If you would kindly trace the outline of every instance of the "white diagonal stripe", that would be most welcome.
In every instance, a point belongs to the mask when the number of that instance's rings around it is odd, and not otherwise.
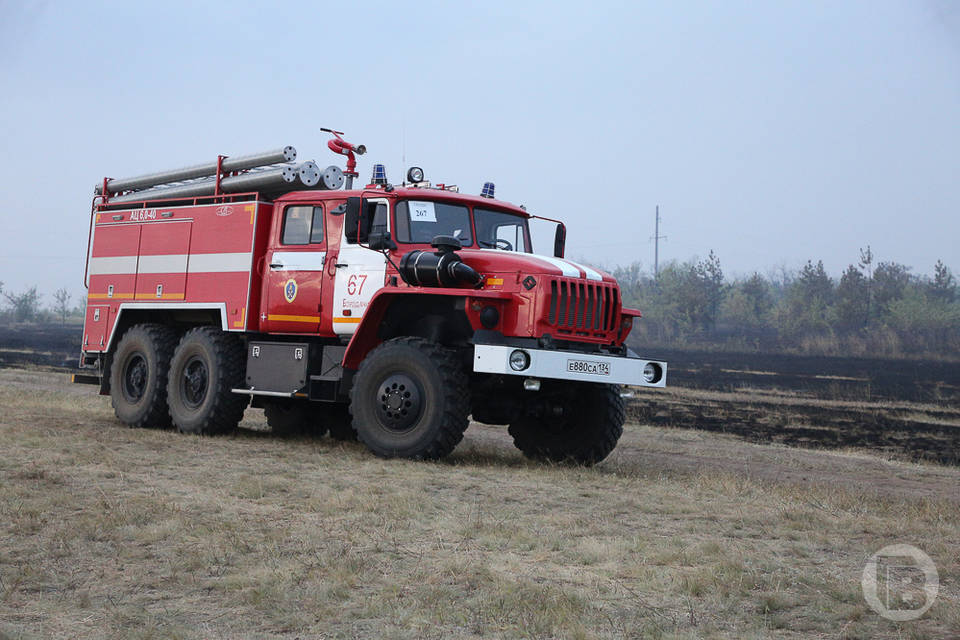
[[[483,248],[484,251],[501,253],[536,259],[546,263],[558,269],[560,269],[564,277],[581,278],[581,273],[580,269],[564,259],[537,254],[509,251],[498,249],[489,249]],[[592,272],[598,277],[595,279],[600,279],[599,274]]]
[[[561,270],[564,277],[580,278],[581,274],[580,270],[570,263],[562,259],[535,254],[528,254],[540,260],[548,263]]]
[[[585,274],[587,279],[597,281],[602,281],[602,277],[599,272],[596,271],[591,268],[572,261],[567,260],[570,264],[582,270]]]

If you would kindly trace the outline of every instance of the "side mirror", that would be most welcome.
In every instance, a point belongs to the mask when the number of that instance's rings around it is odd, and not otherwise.
[[[357,234],[362,204],[362,199],[359,197],[351,197],[347,199],[345,216],[344,217],[344,234],[347,241],[353,243],[357,243]]]
[[[554,243],[554,256],[560,258],[564,258],[565,248],[565,243],[566,231],[563,223],[558,223],[556,229]]]
[[[344,232],[346,240],[352,243],[365,242],[368,240],[375,204],[359,197],[351,197],[347,199],[346,208],[346,212],[344,218]]]
[[[370,249],[381,251],[386,250],[394,250],[398,248],[396,244],[391,238],[390,232],[385,230],[377,230],[369,233],[368,238],[368,245]]]

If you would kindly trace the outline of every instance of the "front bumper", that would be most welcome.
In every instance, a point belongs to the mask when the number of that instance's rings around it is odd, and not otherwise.
[[[666,387],[667,362],[644,359],[631,355],[626,357],[556,350],[532,349],[501,345],[476,344],[473,362],[473,372],[513,375],[531,378],[543,378],[650,387]],[[519,372],[510,366],[510,355],[517,350],[525,352],[529,358],[529,366]],[[648,382],[642,374],[647,363],[659,368],[659,377],[652,382]]]

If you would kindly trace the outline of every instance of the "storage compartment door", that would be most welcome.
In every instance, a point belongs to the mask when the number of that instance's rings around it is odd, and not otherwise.
[[[89,269],[89,288],[88,299],[93,303],[108,299],[119,301],[129,301],[134,298],[140,240],[140,225],[127,223],[98,223],[95,229]]]
[[[110,304],[87,304],[83,334],[82,351],[88,351],[101,352],[105,350],[109,335],[110,323]]]
[[[187,264],[190,246],[192,222],[185,220],[179,221],[146,223],[142,225],[136,289],[136,297],[138,301],[185,300]]]

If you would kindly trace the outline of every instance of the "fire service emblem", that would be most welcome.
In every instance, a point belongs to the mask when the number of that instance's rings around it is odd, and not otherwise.
[[[284,296],[288,303],[292,303],[295,299],[297,294],[298,286],[295,280],[291,279],[285,283],[284,288]]]

